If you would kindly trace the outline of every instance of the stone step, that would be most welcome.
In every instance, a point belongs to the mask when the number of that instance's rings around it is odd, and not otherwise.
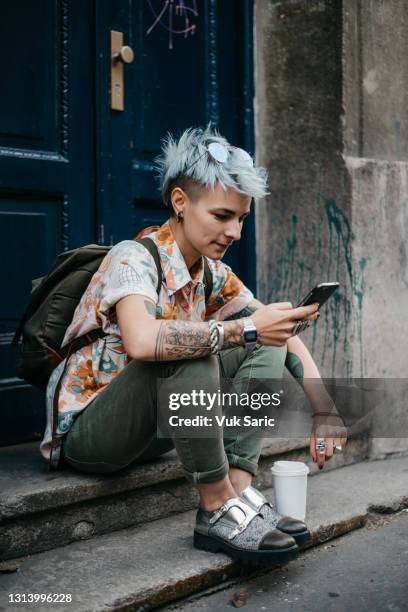
[[[0,448],[0,559],[9,559],[50,549],[76,541],[158,519],[197,507],[198,498],[194,489],[185,479],[175,452],[171,452],[151,462],[130,467],[115,474],[94,475],[82,474],[70,469],[48,473],[39,452],[38,443]],[[271,486],[270,468],[275,460],[284,458],[308,462],[313,475],[318,469],[311,461],[304,438],[288,440],[275,439],[263,448],[256,484],[261,489]],[[367,457],[367,439],[363,436],[351,440],[343,453],[336,456],[327,465],[332,469],[362,460]]]
[[[195,513],[191,511],[95,537],[87,541],[76,542],[63,547],[3,563],[0,567],[0,611],[20,606],[9,604],[9,593],[71,594],[72,598],[71,608],[77,612],[105,612],[109,610],[148,610],[171,602],[223,582],[227,579],[251,571],[240,567],[222,554],[215,555],[194,549],[192,543],[192,535]],[[408,507],[408,457],[378,461],[368,461],[321,473],[309,479],[308,490],[307,521],[313,536],[312,545],[317,545],[364,525],[371,512],[392,513]],[[34,605],[37,612],[67,609],[67,604],[39,603]],[[272,492],[269,488],[265,493],[269,498]]]

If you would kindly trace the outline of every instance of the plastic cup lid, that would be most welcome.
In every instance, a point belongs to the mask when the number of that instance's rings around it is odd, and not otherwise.
[[[303,475],[307,475],[310,471],[308,467],[305,463],[296,461],[275,461],[273,466],[271,469],[274,475],[296,476]]]

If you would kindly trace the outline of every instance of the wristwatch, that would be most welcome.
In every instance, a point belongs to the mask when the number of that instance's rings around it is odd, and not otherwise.
[[[244,323],[243,331],[242,332],[242,336],[244,343],[246,347],[250,347],[254,346],[257,342],[258,338],[257,330],[251,318],[247,317],[243,319]]]

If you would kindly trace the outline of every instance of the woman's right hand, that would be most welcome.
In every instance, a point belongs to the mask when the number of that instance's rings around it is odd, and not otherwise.
[[[299,321],[309,320],[311,321],[317,319],[318,304],[293,308],[292,304],[287,301],[282,303],[272,303],[257,309],[251,316],[253,322],[257,329],[258,339],[261,344],[269,346],[284,346],[289,339],[293,336],[296,326]]]

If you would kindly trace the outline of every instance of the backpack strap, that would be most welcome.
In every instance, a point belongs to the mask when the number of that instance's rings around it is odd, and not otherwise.
[[[212,273],[207,260],[205,256],[204,259],[204,273],[205,295],[205,302],[208,303],[210,297],[213,289],[213,284]]]
[[[108,334],[101,329],[103,328],[97,328],[75,339],[64,347],[59,349],[58,352],[62,360],[66,357],[86,346],[92,344],[96,339],[102,338]]]
[[[163,275],[160,257],[156,243],[151,238],[145,237],[141,238],[135,239],[135,241],[143,245],[147,249],[154,259],[158,275],[157,293],[159,295],[161,287],[163,280]]]
[[[140,243],[149,251],[153,258],[155,262],[157,270],[158,275],[158,279],[157,292],[159,295],[160,291],[161,285],[163,281],[163,275],[160,257],[156,244],[151,238],[145,237],[143,238],[135,239],[135,241]],[[204,273],[203,277],[205,288],[205,300],[207,304],[211,295],[213,289],[213,285],[212,272],[210,268],[206,257],[204,257]]]

